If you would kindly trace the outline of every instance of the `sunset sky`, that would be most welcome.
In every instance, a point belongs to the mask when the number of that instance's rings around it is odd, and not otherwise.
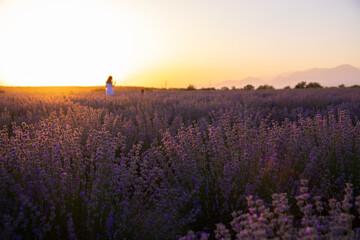
[[[15,86],[85,86],[104,85],[108,76],[112,74],[118,85],[123,85],[163,87],[166,81],[168,87],[185,87],[190,83],[196,86],[206,86],[227,80],[238,80],[250,76],[255,77],[272,76],[285,72],[301,70],[317,67],[334,67],[341,64],[349,64],[360,68],[360,0],[175,0],[0,0],[0,83]]]

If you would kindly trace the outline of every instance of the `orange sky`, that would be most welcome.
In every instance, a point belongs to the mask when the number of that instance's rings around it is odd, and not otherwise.
[[[355,0],[293,0],[255,0],[251,1],[235,0],[222,1],[218,0],[153,0],[19,0],[0,0],[0,81],[7,85],[36,86],[64,86],[75,85],[80,86],[103,85],[108,75],[113,75],[118,85],[137,85],[159,87],[164,86],[166,81],[168,87],[185,87],[190,83],[196,86],[206,86],[229,79],[240,79],[250,76],[258,77],[275,75],[284,72],[300,70],[316,67],[332,67],[345,63],[360,67],[360,2]]]

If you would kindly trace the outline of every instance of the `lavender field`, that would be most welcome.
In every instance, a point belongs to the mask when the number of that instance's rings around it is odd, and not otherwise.
[[[4,92],[0,96],[0,239],[360,239],[360,188],[360,89],[323,89],[204,91],[154,91],[141,94],[136,91],[116,91],[114,97],[106,97],[104,91],[52,94]]]

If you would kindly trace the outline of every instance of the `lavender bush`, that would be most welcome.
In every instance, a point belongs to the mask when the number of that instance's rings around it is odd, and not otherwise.
[[[360,185],[360,91],[356,89],[311,89],[306,90],[247,91],[153,91],[142,95],[137,92],[120,92],[112,99],[98,91],[73,94],[32,94],[4,93],[0,95],[0,218],[0,239],[190,239],[237,239],[299,238],[310,239],[358,238],[359,219]]]

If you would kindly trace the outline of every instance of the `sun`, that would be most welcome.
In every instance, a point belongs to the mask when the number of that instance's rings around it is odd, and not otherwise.
[[[134,72],[139,66],[139,57],[141,53],[140,33],[135,21],[123,11],[116,10],[111,6],[109,1],[58,1],[54,0],[50,1],[38,0],[24,1],[15,0],[2,2],[3,15],[0,10],[0,29],[1,33],[0,46],[0,77],[7,85],[28,86],[80,86],[103,85],[108,75],[112,75],[116,78],[121,80]]]

